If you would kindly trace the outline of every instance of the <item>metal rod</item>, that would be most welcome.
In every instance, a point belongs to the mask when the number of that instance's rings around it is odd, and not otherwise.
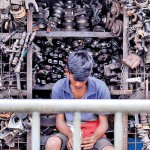
[[[20,90],[21,90],[21,86],[20,77],[20,73],[16,73],[17,85],[17,89]]]
[[[31,46],[28,51],[27,56],[28,63],[27,64],[27,98],[30,98],[31,100],[32,96],[32,46]]]
[[[58,31],[52,31],[49,33],[48,33],[45,31],[37,31],[36,37],[37,36],[44,37],[42,36],[51,37],[58,37],[56,38],[61,37],[91,37],[106,38],[114,38],[116,37],[112,35],[111,32],[83,32],[79,31],[81,32],[77,31],[62,31],[56,32]],[[12,39],[21,38],[22,33],[17,33],[10,38]],[[6,33],[0,33],[0,39],[3,39],[1,38],[7,35],[7,33]],[[33,26],[28,26],[31,27]]]
[[[30,47],[27,53],[27,95],[28,93],[27,98],[30,98],[31,100],[32,96],[32,51],[31,47]],[[27,21],[28,19],[27,26],[27,32],[32,33],[32,29],[33,19],[33,15],[32,11],[28,11],[27,16]]]
[[[123,128],[122,114],[123,113],[117,112],[115,115],[115,120],[114,133],[115,145],[114,143],[115,147],[115,150],[121,150],[123,146],[123,130],[122,126]]]
[[[38,112],[33,112],[32,115],[32,150],[40,150],[40,113]]]
[[[75,131],[73,135],[73,150],[81,150],[81,138],[80,123],[80,116],[81,118],[80,112],[75,112],[74,115],[74,131]]]
[[[146,87],[145,91],[146,89],[146,99],[148,99],[149,95],[148,97],[149,90],[148,79],[148,76],[145,82]]]
[[[135,115],[135,125],[138,124],[139,124],[139,120],[138,113],[135,113],[134,117]]]
[[[52,31],[48,33],[45,31],[37,31],[37,35],[35,36],[41,36],[39,37],[44,36],[45,36],[49,37],[47,36],[54,37],[91,37],[106,38],[110,38],[115,37],[110,33],[112,32],[90,32],[74,31],[63,31],[55,32],[57,31]]]
[[[129,48],[128,39],[128,33],[129,21],[129,17],[127,16],[127,12],[125,8],[123,10],[123,59],[127,57],[128,55]],[[123,131],[123,142],[124,140],[123,147],[120,149],[127,149],[127,144],[128,134],[127,129],[128,131],[128,115],[124,114],[122,120],[123,118],[123,125],[122,123]],[[123,80],[122,78],[123,84],[123,90],[128,90],[128,83],[126,82],[126,78],[127,79],[129,74],[129,70],[127,66],[124,65],[123,68],[123,78],[122,76]]]
[[[62,100],[58,99],[54,100],[44,99],[35,99],[37,100],[30,99],[24,100],[26,99],[21,99],[15,100],[17,99],[12,100],[4,99],[0,101],[0,112],[10,111],[13,112],[37,112],[44,113],[61,112],[63,111],[66,112],[108,112],[112,113],[119,112],[124,112],[126,113],[131,112],[136,113],[145,112],[149,112],[150,114],[150,101],[146,100],[127,100],[129,99],[123,100],[107,100],[109,99],[103,100],[99,100],[91,99],[86,101],[74,100]]]
[[[123,20],[124,23],[123,28],[123,59],[127,57],[128,55],[129,46],[128,41],[128,30],[129,22],[129,18],[126,13],[126,11],[124,8],[123,13],[124,11]],[[127,91],[128,87],[128,82],[127,84],[126,79],[128,79],[128,68],[125,64],[124,67],[124,71],[123,76],[124,74],[123,79],[123,89],[126,89]]]

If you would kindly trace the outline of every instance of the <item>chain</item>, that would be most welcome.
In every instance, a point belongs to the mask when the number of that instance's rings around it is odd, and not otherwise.
[[[120,81],[120,85],[119,83],[120,87],[120,90],[123,90],[123,84],[124,70],[124,65],[123,62],[121,68]],[[123,94],[122,93],[119,97],[119,99],[124,99],[125,98]]]

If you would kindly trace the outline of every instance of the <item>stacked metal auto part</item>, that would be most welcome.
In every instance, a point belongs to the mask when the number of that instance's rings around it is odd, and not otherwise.
[[[5,35],[1,35],[0,40],[0,71],[1,69],[0,78],[0,99],[5,99],[26,98],[27,82],[26,58],[27,53],[32,44],[32,42],[35,36],[36,32],[31,33],[27,32],[27,9],[29,9],[30,5],[34,6],[38,12],[37,3],[33,0],[31,1],[27,0],[26,2],[22,0],[2,0],[0,3],[0,29],[2,34],[4,33]],[[27,146],[25,133],[27,133],[31,128],[31,116],[27,114],[23,113],[15,113],[7,112],[9,113],[2,112],[4,113],[0,113],[0,148],[3,149],[12,147],[16,148],[16,142],[18,145],[18,149],[25,149]],[[15,37],[17,39],[12,38],[16,33],[21,35]]]
[[[13,113],[7,112],[9,113],[0,113],[1,122],[0,123],[1,130],[0,131],[0,141],[1,139],[3,144],[4,143],[10,147],[14,147],[15,145],[15,143],[17,139],[16,137],[20,136],[20,142],[25,142],[26,138],[22,135],[27,132],[31,129],[31,116],[25,113]]]
[[[76,0],[77,1],[70,0],[53,2],[53,5],[49,5],[48,1],[37,1],[38,11],[33,13],[33,31],[42,30],[46,30],[47,32],[54,31],[86,31],[103,32],[110,31],[116,38],[112,39],[110,38],[106,39],[90,38],[68,38],[58,39],[36,38],[32,44],[33,58],[33,73],[34,85],[38,84],[41,85],[46,85],[50,83],[54,83],[58,80],[64,77],[64,70],[68,54],[79,49],[81,50],[88,51],[93,57],[95,62],[92,75],[105,81],[109,87],[112,95],[118,95],[114,98],[121,98],[117,96],[123,93],[115,93],[114,91],[121,90],[122,86],[123,69],[121,64],[122,52],[122,25],[123,27],[122,18],[123,20],[122,9],[125,6],[129,11],[132,3],[136,10],[135,12],[141,9],[143,10],[137,15],[140,19],[140,13],[147,11],[147,4],[138,5],[138,2],[125,1],[109,0],[104,1],[98,0],[82,0],[84,1]],[[29,48],[32,41],[31,35],[26,32],[26,6],[23,1],[11,0],[11,2],[7,1],[5,6],[2,0],[0,10],[1,19],[0,21],[1,29],[5,31],[12,31],[18,28],[17,32],[22,32],[21,39],[11,40],[7,43],[5,42],[1,45],[3,61],[9,65],[1,65],[4,69],[10,72],[11,76],[9,75],[5,77],[1,76],[2,80],[7,78],[11,78],[12,82],[15,78],[15,88],[19,89],[18,99],[22,97],[21,89],[27,89],[26,84],[23,84],[16,81],[20,79],[27,80],[23,77],[26,75],[26,65],[23,60],[26,60],[27,49]],[[142,51],[141,44],[146,52],[146,47],[142,45],[145,43],[148,49],[148,42],[145,37],[147,37],[145,33],[141,32],[142,26],[139,21],[137,26],[133,23],[134,28],[132,28],[132,22],[130,25],[132,30],[129,36],[131,46],[131,50],[135,52],[128,59],[123,61],[127,64],[132,57],[134,57],[133,65],[129,65],[134,69],[139,65],[145,54],[147,54],[145,60],[148,64],[149,58],[149,54]],[[149,22],[148,20],[143,23],[149,31]],[[10,94],[5,92],[2,98],[13,98],[8,96]],[[0,85],[4,91],[6,88],[3,89],[4,86],[3,81]],[[135,88],[136,84],[131,84],[128,86]],[[131,43],[134,43],[134,35],[135,37],[135,41],[139,41],[135,45]],[[8,81],[9,86],[8,89],[13,86]],[[140,73],[144,67],[140,68],[138,68]],[[141,31],[134,30],[135,27]],[[30,1],[25,0],[29,5]],[[138,33],[138,36],[137,36],[132,33]],[[145,71],[149,71],[148,66]],[[120,4],[126,4],[122,6],[122,8]],[[145,13],[147,17],[149,14]],[[132,18],[135,15],[131,15]],[[20,73],[24,71],[24,74]]]
[[[45,30],[47,27],[49,12],[49,7],[47,3],[45,2],[37,2],[38,7],[39,11],[38,12],[34,12],[33,17],[33,25],[32,28],[33,26],[33,31],[41,30]]]
[[[32,34],[24,32],[23,32],[20,39],[12,40],[9,39],[18,31],[16,30],[12,32],[5,37],[1,39],[1,44],[0,48],[1,52],[1,69],[3,70],[1,73],[1,98],[10,98],[9,95],[9,91],[7,95],[6,92],[8,90],[16,90],[16,92],[18,92],[19,97],[22,98],[24,98],[19,94],[22,94],[22,89],[27,89],[26,84],[26,65],[25,61],[26,59],[26,55],[28,51],[32,44],[32,42],[36,34],[35,30]],[[25,84],[21,84],[21,83],[22,80],[24,80],[22,83],[24,83]],[[21,77],[22,79],[20,79],[20,75]],[[13,81],[13,85],[12,83]]]
[[[9,0],[11,1],[7,0],[8,1],[2,0],[0,4],[0,27],[1,31],[8,31],[16,29],[23,30],[27,29],[26,28],[25,26],[26,24],[26,9],[24,5],[22,0]]]
[[[149,74],[150,56],[149,58],[150,49],[149,44],[150,46],[149,37],[150,25],[149,16],[150,18],[149,10],[150,2],[147,0],[121,0],[121,2],[124,7],[126,11],[126,15],[129,17],[128,36],[129,50],[128,55],[124,60],[123,58],[123,63],[129,67],[130,68],[129,79],[127,79],[127,82],[129,82],[129,88],[134,91],[135,91],[130,97],[130,98],[135,99],[147,99],[150,97],[149,88]],[[150,130],[149,123],[149,114],[143,113],[139,115],[136,115],[136,119],[135,122],[139,136],[140,137],[142,138],[143,145],[143,149],[147,149],[146,150],[150,149],[149,128]]]
[[[42,29],[46,28],[44,29],[48,32],[53,31],[58,31],[62,30],[69,31],[100,31],[106,31],[111,30],[112,34],[119,36],[121,35],[122,31],[122,24],[123,26],[122,19],[122,15],[120,3],[116,1],[117,2],[108,1],[110,2],[102,2],[98,0],[88,1],[74,1],[70,0],[62,1],[60,0],[55,3],[54,3],[52,7],[50,5],[50,11],[48,19],[47,18],[45,7],[41,7],[41,5],[39,2],[38,5],[39,7],[42,15],[40,16],[44,15],[45,20],[45,24],[43,20],[44,25]],[[38,20],[42,17],[38,16],[35,20],[35,24],[38,24]],[[39,29],[41,28],[36,28],[36,30],[41,30]]]
[[[72,38],[54,39],[49,43],[45,37],[45,39],[41,38],[36,38],[34,41],[36,45],[34,45],[35,50],[33,52],[33,73],[35,77],[35,83],[38,84],[44,85],[50,83],[54,83],[59,79],[64,77],[64,71],[67,58],[68,55],[74,51],[81,50],[88,51],[93,57],[95,61],[92,75],[96,77],[97,78],[102,79],[106,81],[108,85],[113,86],[117,89],[119,89],[118,85],[121,79],[120,80],[121,66],[121,62],[120,55],[122,54],[121,43],[122,42],[112,39],[103,40],[91,38],[86,38],[78,39]]]

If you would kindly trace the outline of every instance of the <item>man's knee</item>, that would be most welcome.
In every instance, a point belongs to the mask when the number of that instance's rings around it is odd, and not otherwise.
[[[101,150],[114,150],[114,147],[112,146],[106,146]]]
[[[47,141],[45,147],[46,150],[60,150],[61,144],[61,139],[58,137],[50,137]]]

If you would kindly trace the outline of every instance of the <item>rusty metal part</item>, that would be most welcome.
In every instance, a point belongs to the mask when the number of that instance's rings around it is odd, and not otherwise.
[[[6,143],[10,143],[8,142],[11,141],[14,135],[14,133],[9,131],[10,130],[6,127],[4,127],[4,128],[0,130],[1,135],[0,133],[0,139],[4,139]],[[13,146],[12,145],[12,147],[13,147]]]
[[[145,81],[145,85],[146,95],[146,99],[148,99],[149,87],[149,82],[147,78]]]
[[[136,45],[133,47],[136,48],[137,51],[142,51],[143,49],[142,43],[140,42],[136,42]]]
[[[131,21],[133,22],[133,23],[137,21],[138,17],[137,13],[135,12],[138,10],[134,9],[131,9],[133,10],[128,10],[127,13],[128,16],[133,18],[132,19]]]
[[[139,135],[140,138],[142,138],[143,146],[145,148],[147,149],[145,150],[149,150],[150,148],[150,140],[148,136],[148,131],[147,131],[140,127],[137,127],[137,131]]]
[[[112,34],[118,36],[120,36],[123,31],[123,22],[120,20],[116,20],[113,24],[111,30]]]
[[[145,20],[144,23],[145,31],[148,32],[150,31],[150,20],[148,19],[149,20]]]
[[[10,33],[2,39],[2,42],[5,43],[18,31],[16,30]]]
[[[134,2],[137,6],[141,8],[146,7],[148,7],[149,3],[149,0],[144,1],[146,2],[140,3],[136,0],[134,0]]]
[[[104,75],[108,78],[116,77],[117,75],[117,73],[109,67],[111,66],[109,65],[105,65],[104,68]]]
[[[133,91],[131,90],[112,90],[110,91],[111,95],[131,95]]]
[[[145,60],[144,60],[146,64],[150,63],[150,49],[145,55]],[[150,47],[149,45],[148,50]]]
[[[13,51],[16,51],[17,48],[19,48],[18,44],[19,44],[19,39],[16,39],[16,41],[14,43],[10,52],[10,57],[9,57],[9,64],[11,64],[14,57],[14,54],[16,54]],[[12,52],[11,52],[12,51]]]
[[[140,116],[140,121],[142,125],[143,127],[144,125],[144,129],[149,129],[147,115],[147,113],[141,113]]]
[[[138,17],[137,13],[135,13],[134,12],[132,21],[133,23],[137,21]]]
[[[63,30],[68,31],[74,31],[75,30],[74,27],[75,25],[74,20],[75,16],[73,12],[73,5],[71,0],[67,0],[65,6],[64,14],[64,18],[65,22],[64,23],[64,27],[65,29]]]
[[[145,90],[141,89],[143,90],[140,89],[138,89],[128,98],[133,99],[146,99],[146,94]],[[148,96],[150,99],[150,93],[149,91]]]
[[[24,129],[22,121],[19,115],[14,113],[15,114],[12,114],[7,127],[10,129],[21,130],[23,130]]]
[[[137,35],[141,37],[142,38],[143,38],[149,35],[150,34],[146,32],[142,29],[140,29],[137,31]]]
[[[10,114],[10,118],[8,123],[8,121],[6,123],[5,121],[1,122],[0,139],[0,140],[4,140],[4,141],[7,146],[14,147],[15,145],[14,146],[14,141],[16,136],[21,135],[26,132],[28,132],[31,128],[31,122],[32,124],[31,116],[25,113],[12,113],[14,114]],[[8,120],[8,118],[6,119]]]
[[[136,32],[134,40],[135,43],[142,42],[142,39],[141,38],[142,36],[143,37],[144,37],[143,24],[140,20],[135,26],[134,24],[134,26],[136,30]],[[139,34],[140,36],[141,34],[141,36],[140,38]]]
[[[138,55],[131,53],[131,54],[126,57],[126,58],[122,60],[124,64],[125,64],[131,68],[132,69],[136,68],[139,64],[140,66],[141,60],[141,59]]]
[[[126,79],[126,82],[132,82],[132,83],[136,82],[140,83],[141,81],[141,77],[137,77],[133,78],[130,78]]]
[[[24,44],[22,50],[21,55],[19,59],[18,64],[17,64],[15,69],[14,70],[15,73],[19,73],[21,68],[21,65],[24,60],[24,58],[33,41],[36,35],[36,31],[34,31],[31,35],[30,37],[30,33],[27,33],[27,36],[26,36]]]
[[[13,138],[14,140],[15,134],[14,133],[9,131],[9,129],[5,128],[4,128],[1,130],[0,131],[2,135],[0,138],[1,139],[2,139],[6,142],[4,143],[10,147],[14,147],[15,146],[14,142]]]
[[[121,7],[119,2],[113,2],[112,6],[111,7],[111,12],[113,16],[118,17],[119,16],[121,11]]]
[[[8,113],[0,113],[0,118],[6,118],[6,119],[10,118],[12,113],[10,112],[6,112]]]
[[[35,0],[25,0],[25,3],[26,9],[29,9],[31,5],[35,8],[36,12],[39,12],[39,9],[37,4]]]
[[[10,1],[6,0],[1,0],[0,5],[0,9],[5,9],[9,7],[10,5]]]
[[[128,16],[132,16],[136,11],[136,9],[131,9],[133,10],[128,10],[127,13]]]
[[[114,22],[115,22],[116,18],[115,16],[111,17],[110,13],[107,13],[106,22],[105,27],[109,29],[109,31],[112,27]]]
[[[19,73],[20,72],[21,64],[23,60],[24,55],[25,56],[28,46],[29,39],[30,35],[30,33],[28,32],[25,38],[24,43],[22,49],[22,51],[20,50],[15,57],[15,59],[14,59],[12,64],[17,67],[15,69],[14,71],[17,73]]]
[[[144,123],[147,122],[147,114],[148,113],[141,113],[140,115],[140,119],[139,121],[139,115],[137,114],[135,114],[135,127],[137,128],[137,132],[140,138],[142,138],[143,146],[143,148],[141,149],[149,150],[150,146],[150,140],[148,134],[148,130],[146,130],[150,128],[149,127],[147,124],[143,125],[145,124],[140,124],[140,121],[141,119],[141,122],[145,122]],[[146,121],[143,121],[145,120],[146,120]]]
[[[22,5],[23,1],[21,0],[10,0],[10,3],[14,5]]]
[[[12,65],[15,66],[16,66],[17,63],[20,55],[21,54],[21,50],[23,47],[25,40],[26,36],[27,36],[26,32],[23,32],[21,38],[19,42],[19,46],[18,51],[15,55],[14,60],[13,58]]]
[[[26,12],[25,8],[21,6],[20,8],[16,10],[14,9],[10,9],[10,12],[13,16],[16,22],[23,22],[25,20],[26,16]]]
[[[147,115],[148,119],[148,123],[150,127],[150,114]]]

